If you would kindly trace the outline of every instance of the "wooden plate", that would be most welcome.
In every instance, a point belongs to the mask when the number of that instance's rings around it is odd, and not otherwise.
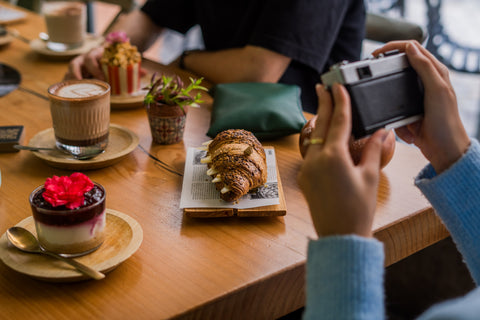
[[[111,110],[125,109],[130,109],[143,107],[143,103],[147,90],[142,90],[141,90],[131,95],[122,95],[124,96],[116,95],[111,95],[110,98]],[[150,84],[152,74],[147,74],[142,76],[140,80],[140,88],[144,88]]]
[[[87,255],[75,259],[103,273],[109,272],[131,256],[139,247],[143,239],[143,230],[136,220],[125,214],[111,209],[107,209],[106,239],[99,249]],[[0,258],[7,266],[16,271],[40,280],[55,282],[70,282],[91,279],[77,271],[68,264],[45,255],[24,253],[9,244],[5,233],[0,238]],[[36,235],[35,227],[33,217],[31,216],[16,224],[29,230]]]
[[[143,106],[143,102],[145,95],[147,91],[146,90],[142,90],[134,94],[126,96],[119,96],[111,95],[110,100],[111,108],[112,110],[121,109],[128,109],[139,108]]]
[[[103,37],[99,37],[91,34],[88,34],[83,45],[81,47],[61,52],[53,51],[47,48],[45,41],[41,39],[37,39],[30,41],[30,46],[32,50],[41,55],[46,56],[51,58],[64,59],[68,59],[73,57],[87,52],[96,47],[97,47],[103,43]]]
[[[76,160],[71,156],[59,150],[45,151],[32,151],[34,155],[43,160],[50,166],[70,170],[90,170],[102,168],[113,164],[121,160],[136,148],[139,142],[138,136],[130,130],[119,125],[111,124],[110,129],[109,142],[105,152],[91,159],[83,160]],[[53,128],[49,128],[36,134],[28,143],[29,146],[38,147],[50,147],[55,148],[55,140]]]

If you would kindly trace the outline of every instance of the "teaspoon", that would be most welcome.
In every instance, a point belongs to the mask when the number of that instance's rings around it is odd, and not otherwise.
[[[39,34],[39,38],[44,41],[45,41],[45,42],[49,40],[49,36],[48,34],[44,32],[40,32]]]
[[[25,252],[32,253],[36,253],[45,254],[63,261],[71,265],[84,274],[96,280],[102,280],[105,276],[104,274],[93,269],[72,259],[70,259],[49,251],[41,247],[34,235],[26,229],[21,227],[12,227],[7,230],[6,234],[8,239],[11,244],[20,250]]]
[[[16,149],[21,150],[37,151],[44,150],[52,151],[54,150],[58,150],[57,148],[41,147],[33,147],[21,145],[16,145],[12,146]]]
[[[86,154],[82,155],[75,155],[59,149],[58,148],[44,147],[36,147],[21,145],[14,145],[13,147],[16,149],[20,150],[37,151],[61,151],[73,157],[74,159],[79,160],[87,160],[95,157],[104,152],[105,151],[100,151],[96,150]]]

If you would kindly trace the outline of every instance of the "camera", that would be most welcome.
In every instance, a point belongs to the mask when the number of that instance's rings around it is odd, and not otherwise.
[[[374,133],[378,128],[394,129],[414,122],[422,118],[424,112],[423,105],[424,92],[422,83],[414,70],[410,65],[405,54],[396,50],[382,54],[377,57],[350,63],[343,61],[332,66],[329,71],[321,76],[322,83],[328,88],[336,82],[344,85],[350,95],[352,107],[352,133],[355,140]]]

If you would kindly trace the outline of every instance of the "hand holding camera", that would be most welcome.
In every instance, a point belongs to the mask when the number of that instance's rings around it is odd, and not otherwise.
[[[441,173],[462,156],[468,148],[470,141],[459,115],[455,92],[450,82],[448,69],[435,58],[430,52],[415,41],[408,42],[392,42],[373,52],[375,55],[393,50],[397,50],[406,52],[409,62],[423,82],[425,92],[424,97],[424,118],[420,121],[415,122],[395,130],[400,138],[408,143],[412,143],[419,147],[424,156],[431,162],[437,173]]]
[[[319,236],[335,234],[354,234],[370,237],[376,200],[375,188],[378,183],[382,145],[388,140],[385,130],[379,130],[367,139],[360,163],[355,165],[349,154],[348,143],[352,128],[353,107],[347,89],[338,85],[333,85],[331,92],[327,92],[321,85],[318,89],[319,99],[318,118],[310,136],[320,143],[310,144],[298,178],[301,187],[309,204],[313,222]],[[398,127],[396,131],[399,137],[417,146],[431,163],[438,174],[450,166],[463,155],[468,148],[470,142],[459,116],[455,94],[449,80],[448,70],[417,42],[393,42],[374,52],[376,54],[397,50],[405,52],[409,62],[423,82],[424,92],[421,105],[424,109],[424,116],[420,120]]]
[[[328,88],[336,82],[344,85],[350,95],[352,107],[352,133],[356,139],[372,134],[379,128],[393,129],[406,125],[421,119],[423,112],[423,86],[416,73],[409,63],[405,53],[400,53],[397,49],[391,51],[380,53],[374,58],[351,63],[342,62],[331,67],[330,71],[322,75],[322,82]]]

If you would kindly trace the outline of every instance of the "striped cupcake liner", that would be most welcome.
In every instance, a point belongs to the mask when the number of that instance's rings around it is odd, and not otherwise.
[[[140,62],[135,64],[129,65],[126,67],[106,65],[107,64],[102,64],[102,68],[105,75],[107,81],[111,87],[111,91],[112,95],[130,95],[140,90]]]

